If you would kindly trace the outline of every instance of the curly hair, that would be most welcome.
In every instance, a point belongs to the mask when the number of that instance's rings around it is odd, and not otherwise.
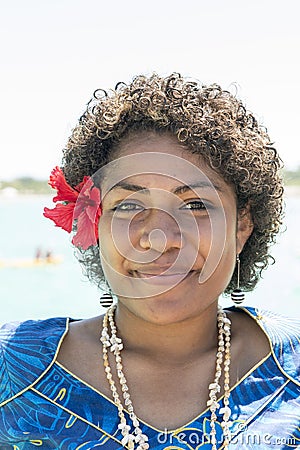
[[[67,180],[72,186],[78,185],[86,174],[91,176],[113,158],[113,152],[128,135],[150,130],[159,133],[171,133],[193,153],[198,154],[219,174],[234,187],[237,199],[237,208],[239,212],[249,205],[254,228],[240,255],[241,266],[240,279],[240,287],[247,291],[252,290],[261,276],[261,272],[274,260],[269,254],[269,247],[274,241],[282,223],[283,183],[280,173],[281,161],[270,139],[266,130],[234,95],[215,84],[206,86],[175,73],[163,78],[156,74],[135,77],[130,84],[118,83],[113,91],[97,90],[72,133],[64,150],[63,163],[63,170]],[[86,251],[78,250],[77,257],[82,264],[86,275],[100,287],[103,282],[103,274],[100,263],[98,247],[92,247]],[[229,292],[236,287],[237,275],[235,271],[225,293]]]

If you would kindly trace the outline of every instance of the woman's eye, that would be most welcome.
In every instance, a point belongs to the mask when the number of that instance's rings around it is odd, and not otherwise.
[[[144,208],[140,205],[135,203],[129,202],[121,202],[113,208],[113,211],[126,212],[131,212],[142,211]]]
[[[203,211],[207,209],[207,206],[203,201],[199,200],[192,200],[194,201],[189,201],[184,204],[181,208],[182,209],[186,209],[194,211],[204,210]]]

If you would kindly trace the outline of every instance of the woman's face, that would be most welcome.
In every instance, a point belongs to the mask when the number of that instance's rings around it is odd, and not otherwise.
[[[105,168],[105,177],[101,186],[102,214],[99,223],[99,237],[101,261],[106,278],[112,289],[122,303],[132,312],[146,320],[158,323],[173,323],[198,314],[214,303],[229,283],[235,266],[236,256],[242,249],[252,230],[252,224],[248,214],[238,219],[233,188],[205,164],[198,156],[191,153],[172,136],[144,133],[131,138],[119,146],[116,160]]]

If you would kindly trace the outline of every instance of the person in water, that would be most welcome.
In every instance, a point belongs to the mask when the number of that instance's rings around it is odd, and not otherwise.
[[[206,86],[175,73],[165,77],[157,75],[135,77],[130,84],[119,83],[112,91],[97,90],[70,137],[64,152],[62,165],[51,172],[50,185],[57,190],[54,209],[45,208],[44,215],[73,235],[72,241],[87,276],[102,289],[101,304],[109,308],[105,314],[85,320],[58,318],[4,325],[1,332],[0,447],[4,449],[30,449],[36,446],[59,449],[223,449],[291,449],[300,446],[299,363],[299,321],[256,308],[242,306],[246,291],[252,291],[272,258],[268,252],[282,224],[283,183],[280,173],[281,161],[266,130],[235,96],[215,84]],[[233,306],[224,310],[218,303],[222,293],[231,295]]]

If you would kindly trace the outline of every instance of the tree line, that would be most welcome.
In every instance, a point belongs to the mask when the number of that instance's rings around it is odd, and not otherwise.
[[[10,181],[0,181],[0,192],[8,188],[12,188],[21,194],[51,194],[53,191],[48,184],[47,180],[40,180],[30,177],[25,176],[14,179]],[[285,185],[290,186],[300,186],[300,165],[297,169],[293,170],[283,170],[283,174]]]

